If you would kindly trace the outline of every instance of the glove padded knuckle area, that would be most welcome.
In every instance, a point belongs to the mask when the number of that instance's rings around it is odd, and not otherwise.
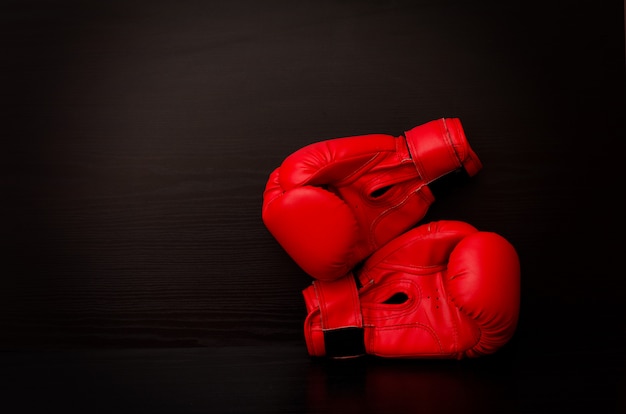
[[[351,211],[345,203],[335,195],[321,188],[309,186],[305,186],[287,192],[274,200],[264,212],[263,219],[267,227],[277,241],[299,266],[312,277],[323,280],[331,280],[346,274],[353,265],[352,253],[358,240],[358,225]]]
[[[481,329],[481,339],[477,346],[469,353],[485,354],[493,352],[507,342],[513,335],[518,321],[520,302],[520,264],[516,250],[506,239],[496,233],[486,232],[478,232],[461,241],[451,255],[448,269],[447,286],[454,301],[462,312],[474,319]]]

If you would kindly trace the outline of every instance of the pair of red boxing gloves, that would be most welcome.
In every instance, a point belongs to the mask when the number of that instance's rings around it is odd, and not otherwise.
[[[304,323],[306,344],[310,356],[347,358],[365,355],[393,358],[471,358],[494,353],[510,340],[517,326],[520,302],[520,265],[518,256],[512,244],[498,234],[480,230],[465,222],[450,220],[421,223],[442,184],[454,177],[472,177],[482,169],[482,164],[468,142],[459,118],[441,118],[416,127],[399,136],[373,134],[331,139],[310,144],[291,154],[271,173],[263,194],[262,219],[268,230],[296,263],[315,280],[302,291],[308,315]]]

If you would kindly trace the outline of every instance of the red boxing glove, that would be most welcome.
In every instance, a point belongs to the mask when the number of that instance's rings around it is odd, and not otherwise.
[[[473,176],[482,168],[482,164],[470,146],[458,118],[442,118],[411,129],[401,136],[374,134],[332,139],[311,144],[291,154],[270,176],[263,194],[262,218],[269,231],[297,264],[312,277],[322,280],[332,280],[345,275],[356,265],[385,243],[417,224],[424,216],[434,200],[434,185],[449,181],[444,178]]]
[[[466,357],[477,357],[493,353],[510,340],[517,326],[520,302],[520,266],[518,256],[513,246],[497,233],[479,231],[467,223],[456,221],[440,221],[421,225],[394,239],[373,254],[354,275],[350,274],[333,281],[316,281],[303,291],[308,314],[304,328],[309,355],[339,358],[366,354],[395,358],[439,358],[460,359]]]

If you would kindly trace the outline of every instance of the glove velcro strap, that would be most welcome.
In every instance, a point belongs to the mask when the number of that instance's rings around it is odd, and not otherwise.
[[[360,328],[352,327],[354,328],[343,328],[332,330],[328,330],[324,331],[324,338],[326,353],[327,356],[333,358],[350,358],[365,355],[364,336],[364,331],[362,327]]]
[[[319,305],[326,357],[343,358],[360,356],[365,354],[363,322],[361,312],[357,286],[353,275],[350,274],[333,281],[321,281],[317,280],[313,282],[316,295]]]

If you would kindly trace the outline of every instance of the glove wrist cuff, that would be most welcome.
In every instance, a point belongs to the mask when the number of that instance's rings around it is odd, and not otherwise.
[[[453,171],[463,169],[470,177],[475,175],[482,168],[482,164],[470,146],[459,118],[442,118],[413,128],[405,132],[406,139],[408,148],[414,163],[420,175],[427,184]]]
[[[333,358],[347,358],[365,355],[364,332],[358,291],[355,280],[351,273],[341,278],[331,281],[325,281],[317,280],[303,292],[308,314],[305,323],[305,336],[309,353],[313,356],[325,356]]]

